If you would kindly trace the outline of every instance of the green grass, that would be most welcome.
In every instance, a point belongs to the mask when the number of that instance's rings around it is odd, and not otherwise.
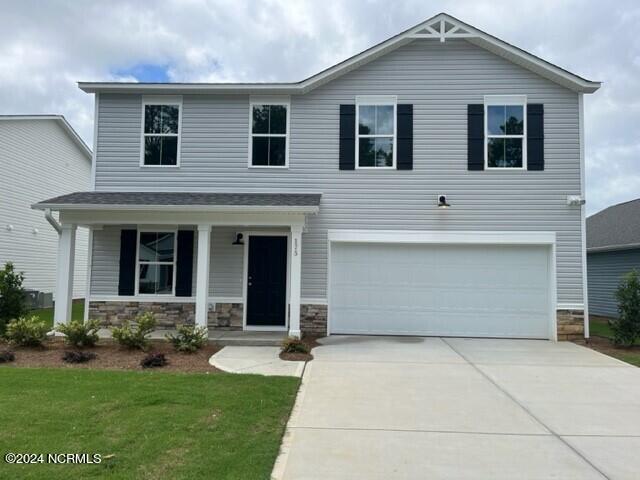
[[[605,353],[618,359],[636,366],[640,368],[640,353],[637,349],[633,350],[628,350],[624,348],[619,348],[613,349],[607,349]],[[606,320],[601,318],[596,319],[591,318],[589,323],[590,335],[593,336],[603,337],[613,341],[614,336],[613,331]],[[636,340],[634,345],[640,345],[640,340]]]
[[[31,311],[29,315],[37,315],[40,319],[45,321],[48,327],[53,327],[53,318],[54,312],[53,308],[46,308],[42,309],[36,309]],[[72,305],[72,320],[82,321],[84,317],[84,301],[80,302],[74,302]]]
[[[8,465],[0,458],[0,478],[42,479],[93,478],[122,479],[268,479],[278,452],[281,437],[297,391],[298,380],[293,378],[221,374],[179,374],[155,372],[122,372],[98,370],[37,369],[0,367],[0,457],[8,452],[57,453],[96,453],[114,456],[98,465]]]

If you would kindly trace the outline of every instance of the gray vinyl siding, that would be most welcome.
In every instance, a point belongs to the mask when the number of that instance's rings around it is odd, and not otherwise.
[[[218,298],[222,297],[240,299],[242,295],[243,247],[232,245],[237,229],[224,227],[225,228],[214,228],[212,232],[211,252],[210,287],[210,296]],[[132,226],[124,227],[107,226],[100,230],[95,230],[93,242],[92,273],[91,292],[92,296],[111,296],[118,295],[120,240],[120,232],[122,228],[136,228]],[[193,294],[195,297],[195,289],[197,273],[197,232],[194,243],[193,284]]]
[[[13,262],[16,270],[24,273],[24,288],[55,294],[56,283],[58,234],[45,219],[42,211],[31,209],[31,204],[56,196],[90,189],[91,161],[56,120],[39,118],[19,119],[0,119],[0,165],[2,169],[0,176],[0,266],[7,262]],[[73,298],[84,298],[86,291],[88,242],[88,232],[86,228],[78,228],[76,238]],[[11,230],[7,229],[8,224],[12,226]]]
[[[96,190],[213,191],[311,191],[323,193],[319,215],[309,217],[302,247],[302,297],[325,298],[327,280],[327,229],[347,229],[557,231],[557,259],[558,303],[582,304],[580,208],[566,206],[566,195],[580,195],[578,95],[496,55],[461,40],[438,42],[420,39],[305,94],[291,97],[289,170],[248,169],[249,96],[245,95],[184,95],[183,100],[181,169],[140,168],[141,95],[100,95]],[[545,115],[545,168],[544,172],[515,171],[467,171],[467,103],[483,103],[484,94],[527,94],[529,103],[544,103]],[[414,169],[410,171],[339,171],[338,166],[339,104],[355,102],[355,95],[398,95],[398,103],[414,104]],[[436,195],[444,192],[453,207],[444,212],[436,208]],[[229,290],[237,290],[236,278]]]
[[[634,268],[640,270],[640,249],[594,253],[587,254],[588,296],[590,314],[617,318],[618,314],[615,293],[623,276]]]

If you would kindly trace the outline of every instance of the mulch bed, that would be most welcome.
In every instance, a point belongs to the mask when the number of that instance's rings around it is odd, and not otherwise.
[[[616,354],[629,353],[636,353],[640,354],[640,345],[636,345],[629,347],[618,347],[613,344],[610,339],[598,336],[591,336],[588,340],[582,339],[574,340],[574,343],[590,348],[610,356],[616,357]]]
[[[96,353],[97,357],[85,363],[72,364],[61,361],[65,351],[77,350],[65,344],[62,338],[58,337],[49,340],[41,347],[37,348],[17,347],[8,345],[0,340],[0,352],[9,350],[15,353],[15,361],[1,364],[0,365],[10,367],[33,367],[80,368],[122,370],[138,370],[184,372],[198,372],[215,373],[220,371],[208,363],[209,358],[222,348],[210,343],[193,354],[177,353],[169,342],[162,340],[152,340],[147,351],[132,350],[124,349],[111,340],[101,339],[96,347],[83,349],[83,351]],[[143,369],[140,365],[141,360],[150,353],[164,353],[168,361],[167,365],[159,368]]]
[[[291,361],[310,361],[314,358],[311,352],[313,348],[320,345],[316,340],[321,337],[315,336],[303,336],[302,341],[309,349],[309,353],[287,353],[281,352],[279,356],[282,360]]]

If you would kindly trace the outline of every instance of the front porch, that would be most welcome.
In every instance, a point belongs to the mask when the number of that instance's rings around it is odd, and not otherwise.
[[[227,342],[279,342],[284,335],[301,337],[301,315],[310,317],[302,322],[314,328],[318,318],[326,315],[326,306],[301,305],[301,270],[302,236],[307,215],[318,213],[320,194],[210,194],[86,192],[68,195],[37,204],[33,208],[60,211],[57,291],[54,314],[54,323],[66,323],[70,317],[74,262],[73,253],[77,226],[89,227],[89,265],[85,317],[98,319],[105,327],[132,320],[141,312],[150,311],[157,316],[159,332],[174,328],[179,324],[194,324],[209,328],[211,339]]]
[[[215,329],[209,329],[209,340],[215,344],[221,346],[280,346],[282,342],[287,336],[287,332],[259,331],[233,330],[226,331]],[[152,340],[164,340],[167,334],[176,334],[176,329],[167,328],[169,329],[158,329],[152,332],[148,337]],[[103,328],[98,331],[98,335],[103,339],[112,339],[111,330],[107,328]]]

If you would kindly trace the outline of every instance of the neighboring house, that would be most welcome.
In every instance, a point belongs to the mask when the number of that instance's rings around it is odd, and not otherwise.
[[[0,120],[0,163],[2,170],[0,177],[0,264],[10,261],[14,263],[16,270],[25,272],[24,284],[25,288],[53,294],[55,298],[58,233],[41,213],[30,209],[32,204],[51,194],[61,195],[90,187],[92,153],[62,115],[1,115]],[[75,271],[72,294],[74,298],[84,298],[86,281],[88,233],[86,229],[81,229],[77,235]]]
[[[69,269],[68,247],[75,224],[93,228],[89,315],[111,324],[151,308],[165,325],[191,321],[212,328],[327,333],[559,338],[583,334],[585,249],[584,242],[583,94],[595,92],[601,84],[579,77],[447,15],[441,14],[299,83],[205,84],[80,83],[81,89],[96,96],[95,178],[92,191],[52,198],[35,206],[59,211],[64,228],[59,255]]]
[[[589,217],[586,222],[587,234],[588,295],[589,296],[590,314],[614,318],[618,316],[617,302],[615,293],[623,276],[635,268],[640,272],[640,199],[630,201],[609,207]]]

